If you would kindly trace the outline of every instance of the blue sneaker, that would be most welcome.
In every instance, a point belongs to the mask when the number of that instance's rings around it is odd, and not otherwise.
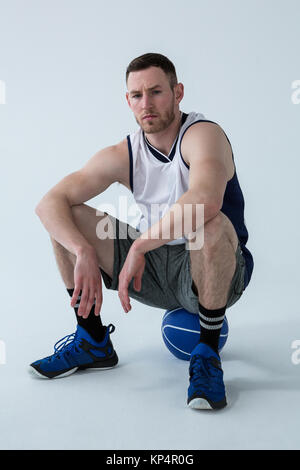
[[[66,336],[57,342],[54,347],[54,354],[34,362],[30,366],[30,370],[42,378],[58,378],[65,377],[75,372],[79,369],[105,369],[114,367],[118,362],[118,358],[109,336],[115,329],[115,325],[109,324],[106,328],[105,338],[100,342],[96,342],[88,333],[85,329],[78,325],[75,333]]]
[[[191,354],[189,370],[190,378],[190,384],[188,390],[188,396],[187,403],[189,407],[197,409],[220,409],[226,406],[227,402],[226,403],[225,389],[223,379],[223,372],[221,366],[220,356],[208,345],[204,343],[199,343],[194,349]]]

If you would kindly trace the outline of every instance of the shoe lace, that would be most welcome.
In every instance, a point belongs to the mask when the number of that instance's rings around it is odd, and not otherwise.
[[[79,352],[77,345],[78,344],[76,340],[77,338],[77,332],[73,333],[65,336],[55,343],[54,348],[54,353],[53,355],[49,357],[49,362],[54,359],[59,359],[61,354],[67,352],[65,353],[69,354],[71,349],[73,348],[76,352]]]
[[[193,382],[193,385],[197,388],[201,389],[206,388],[211,388],[213,382],[219,382],[218,378],[219,376],[218,368],[211,363],[209,359],[197,354],[193,356],[190,367],[190,378]]]
[[[52,356],[48,357],[48,361],[50,362],[55,359],[59,359],[61,354],[65,352],[69,356],[71,348],[75,352],[79,353],[80,351],[78,348],[79,344],[79,340],[77,339],[78,335],[76,331],[74,333],[67,335],[56,342],[54,346],[54,353]],[[112,323],[108,325],[109,333],[111,333],[115,331],[115,327]]]

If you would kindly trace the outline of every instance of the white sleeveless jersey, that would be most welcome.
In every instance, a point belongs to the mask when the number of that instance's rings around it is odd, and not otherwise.
[[[147,139],[141,127],[134,133],[127,136],[130,162],[130,186],[136,203],[141,211],[141,215],[136,227],[142,234],[146,231],[169,211],[172,205],[188,190],[189,172],[189,168],[183,159],[181,152],[181,141],[185,132],[190,125],[198,121],[205,120],[204,114],[193,112],[188,114],[181,112],[182,118],[181,127],[168,156],[165,155],[150,144]],[[167,242],[171,245],[183,243],[187,241],[185,237]]]

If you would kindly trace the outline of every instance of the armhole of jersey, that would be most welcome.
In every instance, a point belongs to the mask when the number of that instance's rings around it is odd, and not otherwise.
[[[129,157],[130,176],[130,187],[133,194],[133,159],[132,148],[130,139],[130,135],[128,135],[127,138],[128,147]]]
[[[181,137],[179,144],[179,151],[182,161],[188,170],[189,170],[190,167],[189,166],[185,161],[182,156],[181,149],[181,142],[184,135],[187,130],[194,124],[200,122],[209,122],[218,125],[220,128],[219,124],[213,121],[207,120],[203,119],[205,120],[198,120],[190,124],[184,131]],[[222,130],[230,146],[231,150],[234,167],[234,174],[232,178],[233,178],[236,172],[236,167],[235,165],[233,152],[231,144],[226,134],[222,128]]]
[[[234,159],[234,155],[232,150],[232,146],[231,149],[232,153],[232,157],[234,168],[234,174],[230,181],[233,179],[236,174],[236,167]],[[231,147],[231,144],[230,145]]]

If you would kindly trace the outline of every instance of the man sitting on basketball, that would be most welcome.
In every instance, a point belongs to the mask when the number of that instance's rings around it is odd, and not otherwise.
[[[204,115],[196,112],[184,113],[178,109],[184,94],[183,83],[178,83],[174,65],[168,58],[160,54],[149,53],[134,59],[127,68],[126,75],[127,92],[126,99],[140,129],[117,144],[98,151],[83,168],[65,177],[44,196],[36,208],[36,212],[50,235],[60,273],[71,299],[78,323],[76,331],[56,343],[53,355],[32,363],[30,369],[41,377],[50,378],[64,377],[80,369],[114,367],[119,361],[109,336],[114,330],[114,325],[103,326],[100,316],[102,301],[102,278],[107,289],[117,290],[123,310],[127,313],[131,310],[130,297],[156,308],[171,309],[179,307],[200,316],[201,334],[199,343],[192,352],[189,366],[190,380],[187,403],[190,407],[219,409],[227,405],[218,344],[226,309],[236,303],[250,282],[253,269],[253,258],[246,246],[248,234],[244,221],[244,200],[237,176],[231,145],[225,133],[217,123],[205,119]],[[136,228],[104,212],[100,212],[84,203],[103,192],[114,182],[119,182],[131,191],[142,213]],[[105,238],[98,235],[105,227],[111,236]],[[160,207],[153,217],[153,205]],[[204,243],[200,240],[203,233]]]

